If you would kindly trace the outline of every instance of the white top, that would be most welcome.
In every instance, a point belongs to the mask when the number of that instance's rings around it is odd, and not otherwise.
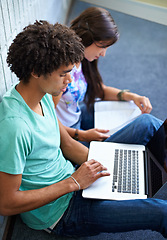
[[[63,94],[59,102],[56,107],[56,112],[59,119],[63,125],[70,127],[76,123],[78,122],[79,118],[81,113],[79,105],[79,102],[82,102],[84,99],[87,88],[87,83],[84,76],[82,72],[81,63],[78,69],[75,65],[71,72],[71,76],[73,81],[69,84],[66,90]]]

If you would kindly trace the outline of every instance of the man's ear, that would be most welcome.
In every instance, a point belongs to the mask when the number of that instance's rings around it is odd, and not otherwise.
[[[31,72],[32,77],[36,78],[36,79],[40,77],[38,75],[33,72],[35,71]]]

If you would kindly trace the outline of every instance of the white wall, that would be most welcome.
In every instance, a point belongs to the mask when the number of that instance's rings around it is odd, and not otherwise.
[[[10,72],[10,70],[7,65],[6,60],[7,54],[7,50],[15,36],[27,25],[34,22],[36,20],[46,20],[52,23],[58,22],[65,23],[66,19],[72,0],[0,0],[0,102],[3,95],[17,80],[16,76]],[[7,217],[0,216],[0,240],[2,239],[3,234],[7,221]]]
[[[160,24],[167,25],[167,0],[82,0],[80,1],[88,2],[92,4],[95,4],[103,7],[121,12],[127,14],[147,20],[155,22]]]

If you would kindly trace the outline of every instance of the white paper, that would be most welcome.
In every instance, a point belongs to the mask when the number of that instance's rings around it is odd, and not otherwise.
[[[110,135],[114,133],[126,125],[131,122],[140,115],[141,115],[141,110],[135,105],[133,101],[126,102],[116,101],[97,101],[99,102],[95,102],[95,127],[97,128],[110,130],[108,134],[110,134]]]

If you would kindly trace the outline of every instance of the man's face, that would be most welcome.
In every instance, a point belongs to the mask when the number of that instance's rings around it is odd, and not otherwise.
[[[40,89],[40,90],[43,94],[48,93],[54,96],[58,96],[61,92],[65,92],[68,85],[72,80],[71,78],[70,71],[73,69],[74,65],[70,64],[72,65],[66,66],[62,66],[57,70],[56,70],[50,74],[49,74],[46,76],[40,76],[38,79],[38,85]]]

